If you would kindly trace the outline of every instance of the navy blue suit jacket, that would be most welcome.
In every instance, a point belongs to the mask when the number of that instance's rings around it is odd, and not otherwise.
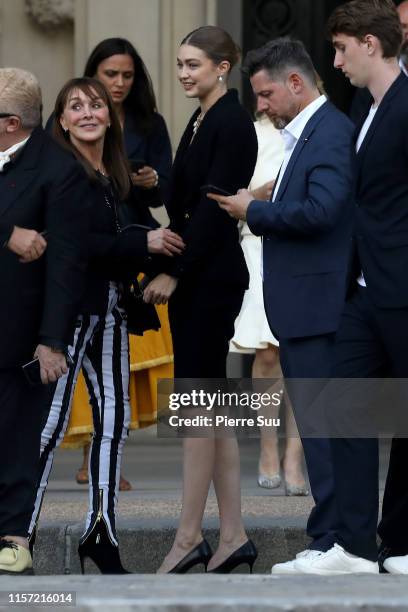
[[[347,272],[350,254],[353,211],[353,126],[349,119],[327,101],[316,112],[309,120],[292,154],[280,185],[274,202],[253,201],[248,208],[247,221],[252,232],[263,237],[263,264],[265,309],[271,329],[281,338],[296,338],[331,333],[337,331],[345,298]]]

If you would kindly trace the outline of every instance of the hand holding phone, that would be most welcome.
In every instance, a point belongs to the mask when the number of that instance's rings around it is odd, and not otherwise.
[[[22,366],[23,372],[28,382],[32,386],[36,386],[41,384],[45,384],[41,376],[41,363],[39,358],[35,357],[34,359],[27,363]],[[68,369],[73,366],[73,360],[70,354],[68,352],[64,354],[66,365]]]
[[[201,190],[205,191],[205,193],[214,193],[212,194],[228,197],[234,195],[229,192],[225,190],[214,185],[208,184],[201,187]]]
[[[130,159],[129,161],[130,167],[132,172],[137,173],[144,167],[146,166],[146,164],[145,160],[141,159]]]
[[[28,382],[31,386],[35,386],[43,384],[42,383],[40,369],[40,362],[37,356],[36,358],[29,362],[23,365],[22,368],[24,374]]]

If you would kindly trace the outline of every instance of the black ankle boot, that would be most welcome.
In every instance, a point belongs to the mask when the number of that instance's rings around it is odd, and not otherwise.
[[[100,494],[98,515],[96,521],[84,540],[81,539],[78,548],[82,574],[85,574],[85,559],[89,558],[95,563],[102,574],[125,574],[132,573],[123,568],[120,558],[118,546],[112,540],[109,531],[102,513],[102,490]]]
[[[185,573],[194,566],[200,564],[204,564],[205,568],[205,571],[207,571],[207,566],[210,559],[212,555],[212,551],[210,546],[206,539],[202,539],[204,540],[194,548],[171,570],[167,573],[177,573],[181,574]]]
[[[257,558],[258,554],[257,550],[253,542],[250,539],[231,554],[225,561],[215,568],[207,573],[220,573],[224,574],[229,573],[234,569],[240,565],[246,563],[249,565],[251,575],[252,574],[253,566]]]

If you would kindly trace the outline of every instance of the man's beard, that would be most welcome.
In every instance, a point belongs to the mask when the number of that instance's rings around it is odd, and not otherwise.
[[[291,119],[287,117],[279,117],[275,116],[273,117],[269,117],[275,128],[279,130],[282,130],[290,123]]]

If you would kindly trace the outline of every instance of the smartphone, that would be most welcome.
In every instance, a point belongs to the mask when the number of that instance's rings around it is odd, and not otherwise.
[[[36,386],[42,384],[40,372],[40,363],[38,358],[36,358],[31,361],[23,365],[22,368],[24,374],[28,382],[32,386]]]
[[[32,386],[36,386],[42,384],[40,370],[40,362],[37,356],[36,358],[22,366],[23,372],[28,382]],[[68,368],[73,367],[73,360],[70,354],[67,352],[65,355]]]
[[[201,187],[201,190],[203,190],[207,193],[213,193],[217,195],[226,196],[232,196],[233,194],[223,189],[213,185],[205,185]]]
[[[130,159],[129,162],[131,170],[136,173],[140,170],[145,166],[146,166],[146,161],[142,159]]]

